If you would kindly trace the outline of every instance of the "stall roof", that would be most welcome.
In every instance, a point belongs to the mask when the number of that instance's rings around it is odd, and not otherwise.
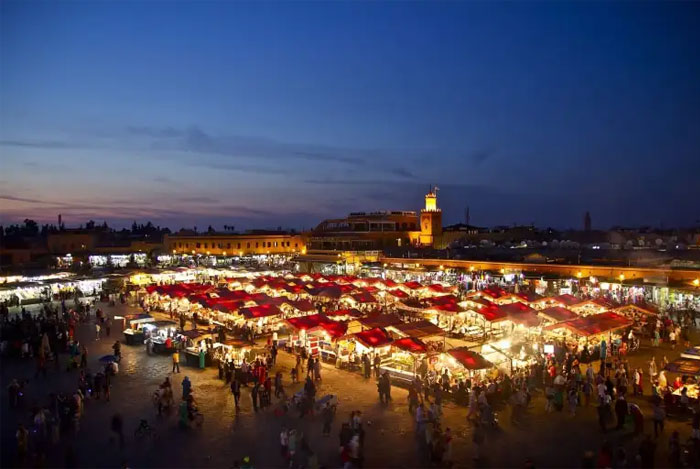
[[[304,312],[308,312],[316,310],[314,306],[309,300],[296,300],[298,301],[290,300],[284,301],[294,308],[298,310]]]
[[[428,290],[435,293],[448,293],[454,289],[451,287],[445,287],[444,285],[435,283],[437,284],[432,284],[427,287]]]
[[[700,375],[700,360],[689,359],[683,358],[679,358],[671,362],[666,365],[665,370],[672,372],[688,375]]]
[[[495,299],[499,298],[506,295],[507,293],[505,290],[497,286],[493,285],[492,285],[476,293],[480,293],[488,296]]]
[[[391,327],[397,330],[407,336],[419,338],[434,336],[445,336],[445,331],[428,320],[423,320],[419,321],[392,325]]]
[[[540,311],[537,313],[543,316],[556,322],[568,321],[575,319],[579,316],[572,311],[563,307],[553,306]]]
[[[337,339],[346,335],[348,326],[348,322],[344,321],[336,321],[327,319],[321,322],[321,326],[333,339]]]
[[[452,315],[460,312],[463,310],[455,303],[447,303],[443,304],[435,304],[428,309],[438,311],[445,314]]]
[[[319,287],[313,288],[309,290],[309,294],[313,296],[328,298],[333,299],[339,299],[343,294],[342,290],[337,286],[333,287]]]
[[[651,315],[658,315],[659,311],[658,307],[649,303],[642,302],[638,303],[632,303],[621,305],[613,310],[622,312],[626,311],[631,310],[641,313]]]
[[[409,289],[414,290],[423,288],[423,285],[418,282],[412,281],[410,282],[406,282],[402,284],[401,285]]]
[[[355,302],[364,304],[367,303],[377,303],[377,300],[371,293],[367,292],[358,292],[360,293],[351,294],[350,296]]]
[[[362,314],[359,310],[352,308],[348,309],[343,309],[332,311],[326,311],[324,314],[329,317],[338,316],[347,316],[358,317],[362,316]]]
[[[353,334],[354,337],[364,345],[369,348],[374,348],[389,345],[392,341],[391,336],[382,328],[377,327],[375,328]]]
[[[178,324],[174,321],[168,320],[160,320],[149,323],[149,325],[157,328],[166,327],[176,327],[177,325]]]
[[[300,330],[305,330],[309,331],[314,329],[320,327],[324,317],[318,313],[313,315],[296,317],[286,319],[286,322],[295,329]],[[328,321],[330,319],[324,318]]]
[[[206,330],[186,330],[188,331],[184,331],[180,332],[180,335],[183,335],[190,339],[196,339],[200,337],[207,336],[211,336],[210,332]]]
[[[428,298],[424,301],[432,306],[450,304],[457,304],[458,299],[455,295],[449,294]]]
[[[499,308],[500,307],[496,305],[492,304],[491,305],[482,307],[474,311],[481,315],[486,321],[491,322],[499,322],[508,319],[507,313]]]
[[[371,315],[357,319],[365,327],[370,329],[375,328],[385,327],[397,325],[402,323],[402,321],[397,315],[389,313],[390,314],[383,314]]]
[[[506,304],[496,307],[505,314],[509,320],[519,324],[522,324],[528,327],[533,327],[538,325],[540,321],[537,315],[537,311],[534,309],[520,302],[516,302],[514,303]]]
[[[392,342],[392,346],[394,346],[404,351],[415,354],[423,354],[427,353],[427,348],[426,344],[419,339],[414,337],[403,337]]]
[[[552,300],[563,304],[566,306],[572,306],[581,303],[582,301],[578,298],[572,295],[568,294],[564,294],[553,297]]]
[[[545,328],[547,330],[552,330],[560,328],[566,328],[579,335],[584,336],[591,336],[620,329],[632,325],[632,321],[616,313],[608,311],[603,313],[582,317],[572,320],[550,325]]]
[[[247,319],[259,318],[280,315],[281,312],[278,306],[273,304],[266,304],[258,306],[239,310],[239,313]]]
[[[408,294],[402,290],[398,289],[393,289],[395,290],[386,290],[386,292],[398,298],[403,299],[408,297]]]
[[[533,303],[538,301],[544,298],[540,295],[535,293],[529,292],[520,292],[515,294],[515,296],[528,303]]]
[[[459,347],[449,350],[447,353],[456,359],[461,365],[470,370],[475,370],[491,368],[493,365],[479,354],[470,350],[466,347]]]

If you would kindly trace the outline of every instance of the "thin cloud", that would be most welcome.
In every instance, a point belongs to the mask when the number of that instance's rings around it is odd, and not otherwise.
[[[4,200],[17,202],[34,203],[38,203],[45,204],[49,202],[37,199],[19,197],[7,195],[0,195],[0,200]]]
[[[24,140],[0,140],[0,146],[18,147],[35,148],[53,149],[72,148],[78,147],[73,143],[57,141],[46,141]]]

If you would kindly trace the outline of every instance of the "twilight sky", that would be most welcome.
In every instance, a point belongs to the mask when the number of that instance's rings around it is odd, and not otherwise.
[[[437,184],[446,223],[462,221],[465,207],[469,205],[473,225],[532,223],[542,226],[581,227],[584,211],[590,210],[595,229],[617,224],[692,225],[700,218],[700,3],[688,3],[400,3],[76,2],[2,2],[0,6],[0,224],[28,218],[52,222],[60,212],[69,226],[93,219],[120,226],[149,219],[166,226],[310,227],[322,220],[358,210],[419,209],[429,184]]]

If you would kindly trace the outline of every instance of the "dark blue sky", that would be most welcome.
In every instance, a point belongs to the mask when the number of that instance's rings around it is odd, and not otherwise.
[[[321,219],[356,210],[418,209],[429,184],[438,184],[446,222],[460,222],[468,204],[474,225],[530,223],[560,227],[581,227],[584,211],[591,211],[594,227],[605,228],[613,224],[692,225],[700,218],[700,6],[696,3],[398,3],[313,3],[154,2],[2,2],[0,31],[0,221],[5,223],[30,216],[51,221],[61,212],[69,224],[102,218],[119,225],[147,218],[173,227],[232,224],[238,227],[313,226]]]

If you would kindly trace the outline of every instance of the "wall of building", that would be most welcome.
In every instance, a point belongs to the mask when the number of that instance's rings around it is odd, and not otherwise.
[[[279,234],[245,235],[247,234],[215,235],[200,234],[202,235],[166,235],[164,239],[164,251],[171,253],[194,254],[208,255],[227,255],[231,256],[240,255],[283,254],[301,253],[306,251],[306,241],[303,235]]]
[[[50,253],[55,254],[60,254],[90,252],[94,250],[96,239],[96,235],[92,233],[76,232],[66,231],[64,232],[50,233],[47,238],[47,246]]]

